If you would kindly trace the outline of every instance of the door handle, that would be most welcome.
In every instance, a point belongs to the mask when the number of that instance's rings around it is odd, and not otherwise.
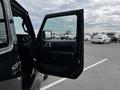
[[[13,75],[14,76],[20,73],[21,71],[22,73],[21,61],[18,62],[13,65],[11,70]]]

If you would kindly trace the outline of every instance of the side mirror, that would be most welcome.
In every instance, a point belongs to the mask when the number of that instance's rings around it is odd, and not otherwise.
[[[52,31],[50,30],[44,30],[43,33],[43,39],[46,40],[52,39]]]
[[[25,22],[22,22],[22,27],[25,32],[28,33],[27,28]]]

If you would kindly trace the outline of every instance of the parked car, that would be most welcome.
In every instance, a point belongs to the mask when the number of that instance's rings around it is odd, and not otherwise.
[[[75,36],[77,35],[70,33],[65,33],[65,39],[75,39]]]
[[[105,33],[107,34],[110,39],[111,37],[111,42],[120,42],[120,34],[115,32],[111,32],[109,33]]]
[[[91,36],[89,35],[84,35],[84,40],[86,41],[91,40]]]
[[[110,43],[111,41],[111,39],[105,34],[100,34],[93,36],[93,38],[91,40],[92,43],[104,43],[102,44],[106,43]]]
[[[118,41],[119,43],[120,41],[120,34],[117,39]]]
[[[52,33],[52,38],[55,39],[60,39],[59,33]]]
[[[60,33],[59,35],[61,40],[65,39],[65,34],[64,33]]]

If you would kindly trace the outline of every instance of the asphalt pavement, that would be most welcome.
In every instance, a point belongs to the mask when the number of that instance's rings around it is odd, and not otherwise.
[[[120,90],[120,43],[101,44],[93,44],[89,41],[85,41],[84,48],[84,58],[85,63],[84,67],[84,71],[81,75],[80,77],[75,80],[60,78],[61,77],[49,76],[49,78],[41,84],[42,88],[39,90]]]

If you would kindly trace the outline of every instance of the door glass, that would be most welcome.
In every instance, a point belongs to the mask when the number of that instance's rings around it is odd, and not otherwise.
[[[13,17],[15,24],[14,22],[16,33],[17,34],[28,34],[27,31],[26,25],[23,23],[23,19],[22,18],[18,16],[19,17]]]
[[[49,39],[47,38],[54,40],[75,40],[76,36],[76,30],[77,20],[77,16],[73,15],[71,16],[65,16],[53,18],[48,19],[43,30],[44,30],[46,39]],[[53,35],[50,35],[51,34]]]
[[[0,0],[0,47],[6,46],[7,42],[7,36],[5,24],[5,19],[4,18],[2,5]]]

